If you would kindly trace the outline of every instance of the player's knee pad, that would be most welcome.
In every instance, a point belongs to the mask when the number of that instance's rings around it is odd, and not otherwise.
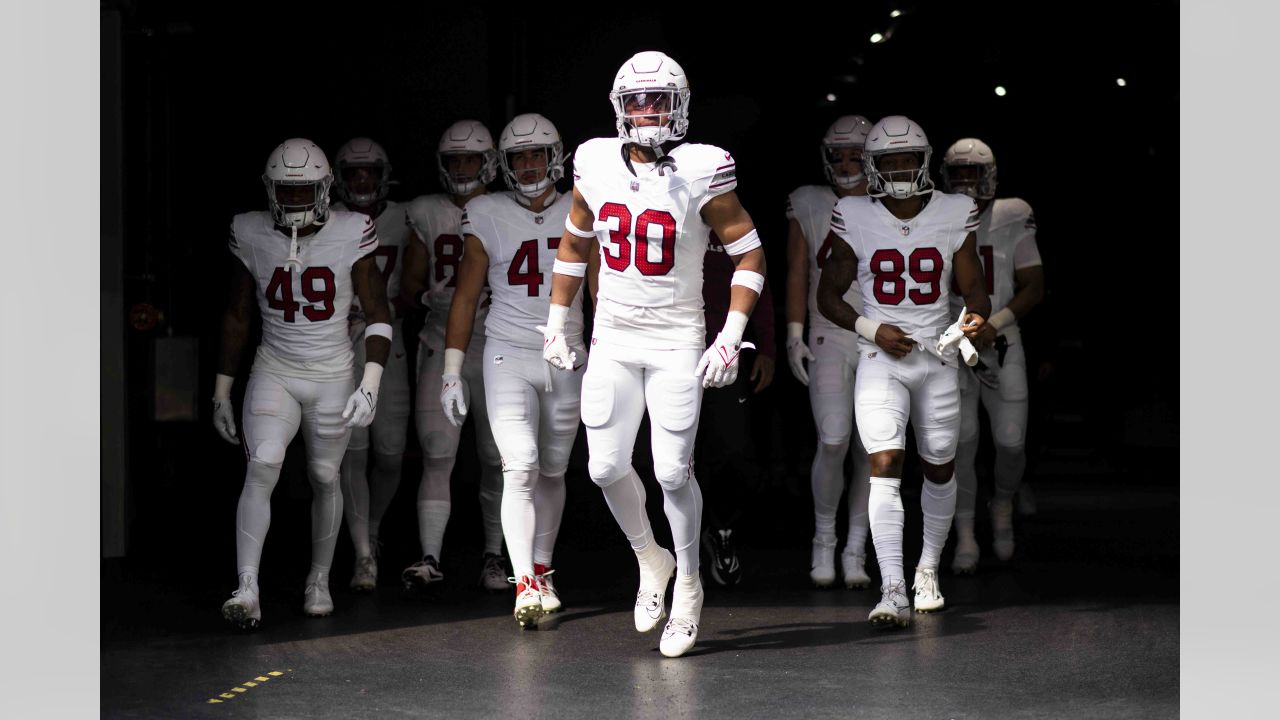
[[[654,465],[655,478],[661,487],[667,491],[676,491],[685,485],[693,475],[692,464],[687,462],[683,464],[666,460],[655,458]]]
[[[501,465],[504,470],[520,471],[524,472],[537,470],[539,466],[539,455],[537,447],[531,442],[518,442],[508,439],[504,443],[505,448],[501,454]]]
[[[1009,452],[1022,452],[1025,444],[1025,429],[1021,424],[1013,422],[1002,422],[993,427],[993,442],[999,449]]]
[[[482,465],[493,467],[497,467],[501,466],[502,460],[502,456],[496,443],[493,438],[491,432],[484,432],[478,427],[476,433],[476,444],[478,456]]]
[[[328,490],[336,488],[338,484],[340,467],[338,463],[324,459],[308,460],[308,474],[314,488]]]
[[[819,440],[822,445],[843,445],[847,449],[852,433],[852,414],[835,413],[823,415],[818,427]]]
[[[594,483],[601,488],[607,487],[623,477],[630,469],[630,465],[618,462],[618,458],[614,456],[603,457],[599,455],[591,455],[588,462],[588,473]]]
[[[958,441],[958,428],[952,427],[950,428],[933,428],[925,432],[918,433],[916,439],[920,458],[925,462],[934,465],[942,465],[952,462],[955,458]]]
[[[842,461],[844,457],[849,451],[849,440],[847,439],[841,443],[829,443],[824,440],[819,442],[817,452],[825,459],[829,460]]]
[[[452,459],[457,446],[457,436],[451,433],[440,431],[427,431],[422,434],[421,441],[424,458],[437,459],[448,458]]]
[[[251,464],[258,464],[275,469],[278,472],[283,463],[286,454],[287,446],[277,440],[267,440],[257,444],[255,448],[250,449],[249,458]]]

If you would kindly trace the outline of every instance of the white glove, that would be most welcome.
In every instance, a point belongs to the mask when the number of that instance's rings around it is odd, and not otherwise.
[[[468,411],[467,404],[467,399],[469,392],[466,381],[460,377],[466,356],[465,351],[459,348],[445,347],[440,399],[446,418],[454,427],[461,428],[465,421],[465,417]]]
[[[374,362],[366,362],[364,376],[360,385],[352,394],[347,401],[342,417],[348,419],[345,427],[368,427],[373,421],[376,411],[376,406],[383,366]]]
[[[230,391],[234,380],[232,376],[217,374],[215,381],[215,391],[213,399],[213,422],[215,429],[223,439],[232,444],[239,444],[234,416],[234,411],[230,397]]]
[[[468,409],[466,402],[467,389],[467,383],[460,375],[451,373],[442,375],[442,386],[440,399],[446,418],[455,428],[461,428],[464,423]]]
[[[956,322],[949,326],[939,338],[936,347],[937,354],[944,359],[953,358],[958,350],[965,364],[971,367],[978,363],[978,354],[971,342],[964,334],[961,325],[967,312],[967,307],[962,309]]]
[[[548,321],[545,326],[536,326],[536,329],[544,334],[544,346],[543,357],[552,366],[562,370],[573,370],[578,355],[569,349],[565,332],[565,323],[569,307],[553,304],[550,307]]]
[[[786,350],[791,371],[794,377],[804,385],[807,386],[809,382],[808,372],[804,364],[804,360],[815,361],[814,356],[803,340],[803,323],[788,322],[788,338],[786,342]]]
[[[702,377],[703,388],[717,388],[729,385],[736,381],[741,347],[741,337],[746,324],[747,316],[743,313],[736,311],[729,311],[725,325],[711,345],[704,353],[695,371],[695,377]]]

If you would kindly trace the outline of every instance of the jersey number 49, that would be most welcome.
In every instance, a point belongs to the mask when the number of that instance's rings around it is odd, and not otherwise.
[[[290,323],[295,322],[296,314],[300,309],[308,321],[317,322],[327,320],[333,316],[336,291],[335,277],[332,269],[326,266],[305,268],[301,274],[301,294],[311,304],[304,306],[294,300],[292,269],[287,271],[281,267],[276,268],[266,289],[265,294],[269,308],[283,311],[284,321]]]

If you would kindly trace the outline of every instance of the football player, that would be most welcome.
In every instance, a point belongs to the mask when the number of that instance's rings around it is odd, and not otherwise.
[[[808,388],[818,441],[811,473],[815,523],[810,570],[811,581],[818,587],[828,587],[835,582],[836,514],[845,483],[843,465],[852,443],[852,475],[849,480],[847,540],[841,558],[844,583],[848,589],[866,587],[871,581],[865,570],[865,546],[869,528],[867,514],[869,467],[866,452],[853,430],[854,382],[859,356],[857,336],[826,319],[817,309],[818,279],[831,252],[829,229],[834,206],[841,197],[865,196],[867,185],[861,157],[870,122],[862,116],[848,115],[834,121],[823,136],[821,156],[828,185],[808,185],[797,188],[788,198],[787,355],[792,374]],[[851,285],[843,300],[861,314],[863,305],[858,284]],[[810,322],[809,344],[803,340],[806,315]]]
[[[832,249],[819,280],[818,308],[832,323],[860,335],[860,356],[854,391],[856,425],[870,462],[869,522],[882,577],[882,598],[868,617],[877,628],[907,627],[911,616],[902,565],[903,508],[900,491],[908,419],[913,424],[925,481],[921,496],[924,542],[913,585],[917,612],[942,610],[945,602],[938,585],[937,566],[952,520],[956,499],[954,461],[960,418],[956,351],[942,352],[937,341],[950,324],[950,280],[953,273],[967,310],[959,321],[965,337],[980,349],[991,343],[994,333],[986,322],[991,306],[983,286],[974,233],[979,223],[977,206],[970,197],[934,192],[928,169],[932,150],[921,127],[904,116],[887,116],[868,131],[862,154],[868,182],[868,196],[840,198],[832,212]],[[855,278],[860,285],[865,313],[858,313],[843,297]]]
[[[490,132],[477,120],[461,120],[448,127],[441,136],[436,157],[440,180],[446,192],[419,197],[410,203],[407,214],[416,241],[407,244],[401,296],[407,302],[428,311],[420,337],[415,420],[423,455],[423,469],[417,500],[420,543],[424,558],[403,571],[402,580],[407,588],[422,589],[443,579],[440,562],[444,534],[451,510],[450,481],[462,433],[444,414],[438,398],[444,372],[445,328],[463,249],[461,226],[463,210],[468,201],[487,192],[486,185],[496,178],[498,157]],[[474,345],[461,369],[469,384],[468,406],[476,421],[474,430],[480,463],[479,494],[484,533],[484,553],[479,584],[489,591],[507,589],[507,574],[501,554],[503,538],[501,519],[502,476],[499,453],[491,433],[484,399],[480,344]],[[483,323],[488,303],[478,303],[476,321]]]
[[[956,141],[945,153],[942,170],[945,191],[975,198],[981,218],[976,232],[977,250],[983,266],[986,293],[990,294],[993,313],[988,321],[998,334],[994,348],[983,355],[976,372],[961,368],[961,429],[956,461],[958,493],[954,524],[958,542],[951,570],[957,573],[975,573],[980,553],[974,532],[974,510],[977,481],[975,465],[979,439],[978,402],[987,408],[995,448],[994,497],[989,506],[995,553],[1000,560],[1010,560],[1015,549],[1012,524],[1013,498],[1019,489],[1026,464],[1025,444],[1028,413],[1028,389],[1025,353],[1017,322],[1044,298],[1044,273],[1036,241],[1036,224],[1030,205],[1019,198],[995,198],[998,168],[991,148],[980,139],[966,138]],[[953,298],[952,306],[958,311],[958,300]]]
[[[279,476],[287,447],[301,426],[308,456],[308,473],[312,488],[312,558],[304,592],[304,614],[324,616],[333,612],[328,577],[343,512],[338,473],[352,427],[367,427],[374,418],[380,382],[391,346],[392,331],[383,282],[373,258],[379,243],[374,220],[366,215],[329,209],[330,167],[322,150],[307,139],[289,139],[270,153],[263,178],[271,211],[242,213],[233,219],[229,247],[236,260],[228,306],[222,321],[222,345],[214,398],[214,427],[229,443],[243,442],[248,463],[235,522],[239,587],[222,607],[224,618],[243,628],[257,627],[261,619],[258,579],[260,558],[270,520],[270,496]],[[255,299],[262,319],[262,335],[245,392],[242,437],[238,437],[230,392],[248,334]],[[364,372],[357,388],[353,380],[354,353],[348,335],[348,315],[354,297],[358,297],[366,319]]]
[[[703,387],[730,385],[737,377],[742,334],[764,283],[765,256],[751,218],[736,197],[736,164],[731,154],[712,145],[686,144],[666,150],[664,144],[682,139],[687,131],[690,87],[682,67],[662,52],[646,51],[627,59],[617,74],[610,94],[619,136],[588,140],[575,151],[573,200],[554,269],[550,310],[544,332],[544,357],[563,374],[579,365],[567,337],[567,320],[585,274],[592,239],[598,239],[601,262],[590,361],[583,380],[581,415],[587,429],[590,477],[602,488],[611,512],[636,553],[640,577],[634,616],[637,631],[650,631],[665,617],[665,592],[672,573],[676,573],[671,615],[659,644],[664,656],[679,657],[695,644],[704,596],[698,575],[702,500],[691,462]],[[705,345],[701,284],[707,240],[713,230],[736,265],[728,318],[709,349]],[[651,419],[653,460],[675,546],[675,555],[657,545],[645,514],[645,491],[631,463],[634,440],[646,409]]]
[[[501,133],[498,151],[503,177],[511,191],[477,196],[466,205],[462,223],[464,250],[448,321],[441,396],[445,417],[460,427],[468,411],[469,386],[461,371],[471,339],[476,310],[487,278],[492,298],[486,321],[483,357],[484,389],[493,435],[501,452],[503,473],[502,524],[516,582],[515,618],[522,629],[534,626],[543,614],[558,611],[562,605],[551,578],[553,552],[565,503],[564,475],[578,429],[582,375],[581,365],[585,363],[581,290],[573,297],[565,327],[568,344],[575,350],[580,364],[568,373],[553,372],[542,357],[543,336],[535,327],[546,317],[550,306],[551,275],[572,196],[559,194],[554,183],[564,175],[563,143],[556,128],[546,117],[532,113],[515,116]]]
[[[335,158],[335,188],[342,201],[332,207],[362,213],[375,221],[380,243],[374,255],[391,307],[393,333],[392,346],[380,388],[375,419],[369,428],[353,428],[342,466],[341,483],[345,520],[355,548],[356,560],[350,587],[359,592],[371,591],[376,587],[379,525],[399,485],[409,414],[409,391],[401,315],[398,311],[402,253],[409,237],[404,206],[388,199],[391,183],[391,165],[384,149],[372,139],[357,137],[342,145]],[[368,325],[359,304],[354,302],[349,324],[357,366],[364,364],[364,343],[361,335]],[[373,446],[373,467],[371,476],[367,473],[371,435]]]

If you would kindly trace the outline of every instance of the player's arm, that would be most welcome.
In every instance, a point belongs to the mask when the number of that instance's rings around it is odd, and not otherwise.
[[[812,361],[814,357],[802,338],[807,311],[808,277],[808,245],[798,222],[793,217],[788,224],[787,253],[788,265],[785,306],[787,333],[786,346],[791,373],[804,385],[808,384],[808,373],[803,361],[807,360]]]
[[[1008,304],[1006,309],[1010,310],[1013,316],[1010,323],[1024,317],[1043,300],[1045,292],[1045,282],[1042,264],[1016,269],[1014,274],[1015,286],[1015,294]],[[993,314],[991,321],[995,325],[1002,310]],[[998,325],[997,330],[1002,329],[1006,325]]]
[[[722,387],[734,382],[737,376],[739,352],[746,325],[763,289],[766,269],[765,255],[753,221],[732,190],[709,199],[700,210],[701,217],[720,239],[735,269],[731,282],[729,308],[724,325],[700,361],[695,372],[695,376],[701,376],[704,387]]]
[[[234,268],[229,286],[228,303],[222,319],[221,348],[213,401],[215,429],[228,443],[237,444],[238,440],[230,394],[250,330],[251,316],[255,298],[254,293],[256,284],[252,275],[244,264],[237,259],[233,264]]]
[[[569,349],[565,335],[565,326],[572,301],[579,291],[588,271],[588,263],[595,236],[593,229],[595,216],[575,185],[572,202],[553,268],[549,313],[546,326],[537,326],[544,335],[544,359],[560,370],[573,370],[576,354]],[[595,270],[598,274],[598,259]]]
[[[446,343],[440,400],[447,419],[456,427],[462,427],[468,410],[466,399],[468,393],[466,380],[461,377],[466,353],[472,335],[477,306],[482,295],[489,265],[489,259],[480,238],[467,233],[464,237],[464,250],[457,271],[455,288],[448,314],[446,330]]]
[[[390,353],[392,333],[391,316],[386,295],[385,280],[378,269],[373,253],[371,252],[352,264],[351,277],[354,291],[364,311],[367,324],[364,335],[365,339],[366,361],[361,382],[349,398],[343,413],[349,427],[368,427],[374,417],[381,378]]]
[[[429,273],[429,256],[425,243],[414,229],[410,229],[410,236],[407,241],[404,253],[401,280],[401,301],[408,307],[424,308],[424,292],[427,288],[427,280]]]
[[[447,319],[446,334],[446,367],[450,349],[457,350],[460,358],[464,356],[472,336],[477,306],[481,297],[488,269],[489,259],[482,243],[478,237],[468,234],[464,236],[464,250],[458,269],[456,284]],[[459,361],[458,369],[460,374],[461,365]]]
[[[599,284],[600,254],[598,240],[592,238],[588,257],[587,280],[590,299],[593,309],[597,304],[598,288]]]
[[[828,237],[831,250],[820,275],[817,296],[818,308],[822,315],[837,325],[853,332],[874,343],[895,358],[902,358],[911,352],[915,342],[898,327],[888,323],[879,323],[859,314],[843,298],[856,277],[858,259],[850,246],[832,230]]]
[[[967,235],[960,248],[953,257],[953,270],[956,283],[963,298],[967,312],[961,323],[962,330],[980,350],[990,345],[995,339],[995,330],[986,322],[991,313],[990,299],[985,289],[983,269],[976,250],[977,244],[976,233],[971,231]]]

